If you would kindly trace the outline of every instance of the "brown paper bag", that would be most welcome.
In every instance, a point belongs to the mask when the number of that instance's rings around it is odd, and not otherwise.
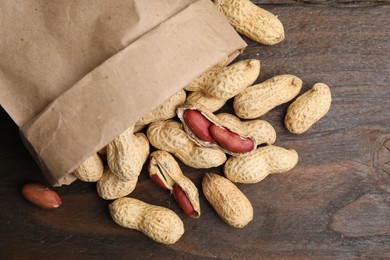
[[[210,0],[116,0],[76,1],[32,0],[26,1],[0,0],[0,103],[18,125],[24,142],[50,183],[57,186],[71,183],[75,178],[71,173],[82,161],[101,148],[142,116],[156,107],[204,71],[228,56],[234,57],[246,46],[244,42],[217,11]]]

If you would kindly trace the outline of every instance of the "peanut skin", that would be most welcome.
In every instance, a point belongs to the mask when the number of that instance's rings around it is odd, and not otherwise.
[[[179,240],[184,233],[184,225],[180,218],[172,211],[166,208],[149,204],[133,198],[124,197],[116,200],[109,205],[109,211],[112,218],[117,224],[123,227],[133,229],[140,231],[158,243],[167,244],[174,244]]]
[[[209,130],[211,123],[207,118],[202,115],[199,111],[189,109],[185,111],[183,115],[183,119],[189,129],[200,139],[204,141],[209,142],[213,141],[213,138]]]
[[[280,75],[274,77],[259,84],[249,87],[239,94],[235,96],[233,104],[234,110],[237,116],[246,119],[252,119],[257,118],[265,114],[269,111],[278,106],[291,100],[296,96],[297,96],[302,86],[302,80],[295,76],[291,75]]]
[[[218,10],[226,16],[230,23],[238,33],[242,34],[253,40],[266,45],[273,45],[278,43],[285,38],[283,25],[277,17],[271,13],[257,6],[248,0],[213,0]]]
[[[182,189],[178,184],[175,184],[173,187],[173,192],[175,199],[180,207],[187,216],[193,216],[195,212],[193,207],[190,201]]]
[[[242,228],[246,226],[253,218],[253,210],[252,206],[250,202],[247,198],[232,182],[225,178],[216,174],[206,173],[202,181],[202,186],[203,192],[206,198],[217,213],[227,224],[236,228]]]
[[[271,145],[268,146],[260,147],[246,157],[232,157],[224,164],[224,174],[230,181],[241,183],[255,183],[259,182],[265,178],[270,174],[275,173],[283,173],[292,169],[298,163],[298,155],[295,150],[292,149],[288,150],[284,148]]]
[[[331,104],[331,94],[330,90],[328,86],[322,83],[317,83],[311,89],[300,96],[290,105],[287,111],[285,118],[285,124],[287,128],[291,133],[296,134],[301,134],[305,132],[315,123],[320,119],[329,111]]]
[[[218,126],[214,124],[213,123],[210,127],[210,131],[211,135],[216,142],[218,142],[219,145],[226,150],[233,151],[236,153],[247,153],[253,150],[254,148],[254,143],[251,139],[242,137],[239,135],[223,127]]]
[[[77,167],[73,173],[79,180],[86,182],[95,182],[99,180],[103,174],[104,168],[103,163],[101,159],[97,153],[95,153],[84,161],[84,162]]]
[[[197,146],[194,142],[191,141],[183,129],[183,125],[170,119],[165,121],[159,121],[150,124],[147,130],[147,136],[151,144],[156,148],[172,153],[185,164],[193,168],[207,168],[216,167],[223,164],[226,160],[226,156],[224,152],[216,149]]]
[[[38,207],[42,209],[51,209],[58,208],[62,203],[61,199],[58,194],[54,191],[43,185],[36,183],[27,183],[29,184],[25,184],[22,188],[22,195],[29,201]]]

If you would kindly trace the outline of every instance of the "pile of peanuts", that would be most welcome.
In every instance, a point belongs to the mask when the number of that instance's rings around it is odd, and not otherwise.
[[[234,183],[258,183],[270,174],[288,172],[299,162],[296,150],[275,146],[276,133],[271,124],[259,118],[277,106],[295,99],[289,106],[284,120],[286,128],[293,134],[302,134],[327,113],[331,104],[331,94],[328,86],[318,82],[308,91],[299,96],[303,81],[294,75],[278,75],[259,84],[253,85],[260,73],[260,61],[255,59],[239,61],[228,66],[222,61],[207,71],[137,122],[113,140],[103,149],[86,160],[73,173],[80,181],[97,182],[97,191],[100,197],[107,200],[114,200],[109,206],[110,215],[116,223],[124,227],[138,230],[159,243],[170,244],[177,242],[184,232],[184,225],[179,216],[170,209],[149,204],[128,196],[134,189],[143,166],[148,160],[148,170],[150,178],[160,187],[170,191],[185,215],[194,218],[199,218],[201,214],[198,189],[189,178],[184,175],[175,157],[187,166],[199,169],[205,169],[223,165],[224,177],[214,173],[205,173],[202,182],[203,194],[219,216],[232,227],[243,228],[253,219],[253,209],[250,202]],[[248,0],[214,0],[216,6],[238,32],[262,44],[273,45],[284,39],[284,31],[283,26],[276,16],[258,7]],[[232,98],[235,115],[226,113],[213,114],[218,110]],[[133,132],[134,128],[141,126],[147,127],[146,134]],[[150,144],[157,149],[150,155]],[[106,159],[108,165],[103,164],[102,156]],[[55,201],[57,207],[61,202]]]

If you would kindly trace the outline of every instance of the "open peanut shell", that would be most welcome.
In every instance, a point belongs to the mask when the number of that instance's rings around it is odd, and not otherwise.
[[[235,156],[244,156],[249,154],[255,150],[257,146],[256,140],[252,135],[247,133],[244,129],[241,129],[238,125],[232,124],[227,125],[215,115],[202,106],[197,104],[186,103],[177,108],[177,113],[178,117],[182,122],[185,130],[190,139],[199,145],[205,147],[213,147],[218,148],[228,154]]]
[[[148,169],[150,178],[157,183],[161,187],[170,190],[174,194],[175,198],[185,214],[193,218],[199,218],[201,213],[200,212],[199,194],[197,188],[190,179],[183,175],[179,165],[176,161],[172,155],[165,151],[159,150],[154,152],[150,156],[150,160]],[[177,197],[177,189],[181,190],[185,196],[184,200]],[[188,202],[185,200],[188,199]]]

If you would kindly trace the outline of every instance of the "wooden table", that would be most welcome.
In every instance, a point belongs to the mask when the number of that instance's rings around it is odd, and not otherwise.
[[[205,258],[252,259],[268,258],[323,259],[390,259],[390,1],[298,1],[286,0],[282,1],[262,1],[263,7],[278,15],[285,27],[286,40],[276,46],[266,47],[247,40],[249,45],[239,59],[258,58],[262,63],[261,74],[257,83],[279,74],[290,73],[298,76],[304,81],[303,92],[317,82],[324,82],[331,87],[333,98],[332,106],[328,114],[309,131],[301,135],[292,135],[284,128],[283,119],[288,104],[278,107],[262,118],[273,124],[277,132],[276,145],[296,149],[299,155],[298,165],[288,173],[270,176],[260,183],[249,185],[238,185],[254,206],[254,220],[244,229],[233,229],[221,221],[201,194],[202,217],[197,220],[187,218],[181,213],[172,196],[155,186],[148,177],[144,166],[137,188],[131,195],[150,203],[167,207],[178,213],[185,225],[186,232],[176,244],[168,246],[157,244],[139,232],[118,227],[110,218],[107,207],[109,202],[98,198],[94,184],[78,182],[56,189],[64,202],[60,208],[50,211],[40,210],[25,200],[20,194],[21,186],[30,181],[46,183],[34,161],[21,143],[16,126],[4,111],[0,110],[0,259],[52,259],[89,258],[132,259],[150,258],[191,259]],[[198,187],[205,170],[193,170],[181,164],[186,175],[190,177]],[[231,101],[222,110],[231,112]],[[222,168],[206,170],[222,174]]]

